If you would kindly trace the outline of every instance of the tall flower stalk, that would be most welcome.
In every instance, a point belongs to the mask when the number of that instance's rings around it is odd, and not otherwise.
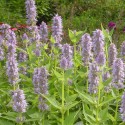
[[[6,37],[7,37],[7,42],[6,40],[8,49],[7,60],[6,64],[7,70],[7,75],[9,80],[9,84],[10,83],[14,85],[18,82],[19,78],[18,69],[18,64],[16,58],[16,36],[14,32],[10,30],[8,30],[8,33]]]
[[[52,22],[53,20],[52,25],[52,35],[56,42],[56,43],[60,43],[62,39],[63,32],[62,28],[63,29],[62,23],[62,19],[61,16],[60,16],[57,14],[53,17]]]
[[[82,59],[85,66],[89,64],[90,59],[92,55],[92,51],[91,53],[92,49],[91,51],[92,47],[92,40],[89,34],[87,33],[83,35],[81,39],[82,55]]]
[[[36,20],[37,12],[36,11],[35,0],[26,0],[25,4],[26,8],[26,12],[27,16],[26,14],[27,20],[27,24],[30,25],[36,25],[37,18]]]

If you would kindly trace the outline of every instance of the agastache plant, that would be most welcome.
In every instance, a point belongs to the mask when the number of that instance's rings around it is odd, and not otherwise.
[[[43,111],[48,109],[48,105],[46,104],[46,100],[40,95],[42,94],[47,95],[48,93],[48,87],[47,78],[48,74],[46,68],[44,67],[40,67],[42,68],[36,68],[34,69],[33,82],[35,93],[39,95],[39,109],[41,109]]]
[[[71,46],[68,44],[64,44],[62,48],[62,54],[61,58],[60,63],[61,68],[66,69],[64,70],[72,68],[73,64],[72,58],[72,54],[73,54]]]
[[[113,63],[113,68],[112,73],[113,79],[112,80],[112,84],[115,88],[120,89],[124,88],[124,83],[123,85],[125,75],[124,72],[124,66],[123,61],[119,58],[117,58]]]
[[[19,52],[18,55],[18,62],[20,63],[28,61],[27,60],[27,54],[23,52]],[[23,74],[26,74],[26,67],[22,66],[19,68],[19,72]]]
[[[7,42],[8,49],[7,60],[6,65],[7,71],[7,75],[10,83],[12,84],[16,84],[17,83],[19,79],[18,68],[18,64],[16,58],[16,36],[14,32],[10,30],[9,29],[7,36],[8,36],[7,39],[8,37]]]
[[[82,58],[84,65],[88,65],[91,57],[92,55],[92,51],[91,53],[92,49],[91,51],[92,47],[92,41],[90,40],[92,40],[89,34],[87,33],[83,35],[81,39],[81,43],[82,53]]]
[[[97,57],[100,52],[104,51],[104,37],[103,33],[100,29],[96,29],[93,33],[92,41],[93,49],[94,56]]]
[[[52,22],[53,20],[52,25],[52,35],[54,38],[56,42],[56,43],[60,43],[62,39],[63,32],[62,28],[63,29],[62,23],[62,19],[61,16],[60,16],[57,14],[53,17]]]
[[[27,104],[26,99],[25,101],[25,96],[23,90],[17,89],[12,93],[13,103],[13,110],[20,113],[26,112]]]
[[[39,28],[40,40],[41,41],[46,42],[48,39],[48,30],[47,26],[45,22],[42,22]]]
[[[33,0],[26,0],[25,4],[26,8],[26,12],[27,16],[26,14],[27,20],[27,24],[30,25],[36,25],[36,20],[37,22],[36,18],[37,14],[36,10],[35,1]]]
[[[125,91],[122,96],[121,104],[120,108],[121,118],[124,123],[125,121]]]
[[[40,36],[39,31],[37,26],[32,26],[28,28],[30,30],[28,31],[32,31],[31,32],[30,36],[31,34],[30,39],[31,44],[32,43],[36,43],[36,50],[35,48],[34,52],[36,56],[40,56],[41,54],[41,48],[40,50],[41,45],[40,40]]]
[[[117,56],[117,51],[116,47],[114,43],[111,43],[108,50],[108,62],[109,66],[112,66],[114,61],[116,60]]]
[[[99,67],[96,62],[92,62],[89,66],[88,80],[89,82],[89,91],[88,89],[89,93],[93,94],[98,92],[99,78],[98,74],[97,74],[99,71]]]
[[[99,53],[96,58],[96,61],[98,65],[103,66],[105,64],[106,60],[105,53],[103,51]]]
[[[124,41],[121,46],[121,55],[124,60],[125,57],[125,41]]]

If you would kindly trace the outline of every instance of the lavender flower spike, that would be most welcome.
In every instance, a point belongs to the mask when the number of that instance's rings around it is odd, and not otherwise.
[[[109,66],[112,66],[114,61],[116,60],[117,56],[117,51],[116,47],[114,43],[110,44],[108,51],[108,60]]]
[[[123,83],[124,81],[125,74],[124,73],[124,66],[123,61],[119,58],[118,58],[113,62],[113,66],[112,75],[113,77],[112,81],[112,85],[116,88],[120,89],[124,87]]]
[[[98,65],[103,66],[105,64],[106,60],[105,53],[104,52],[100,52],[96,58],[96,61]]]
[[[95,63],[97,62],[94,62],[90,64],[89,69],[88,79],[89,83],[89,92],[92,93],[97,93],[98,90],[99,78],[97,74],[99,72],[99,68],[97,64]]]
[[[84,63],[84,65],[88,65],[90,58],[92,54],[91,50],[92,48],[92,41],[90,40],[92,40],[89,34],[87,33],[83,35],[81,39],[82,55],[83,58],[82,59]]]
[[[41,41],[45,41],[45,43],[48,39],[48,30],[47,26],[45,22],[42,22],[39,28],[41,29],[39,29],[40,39]]]
[[[121,54],[122,58],[125,58],[125,40],[122,44],[121,49]]]
[[[60,64],[61,68],[63,68],[65,70],[71,68],[73,66],[72,57],[72,52],[73,54],[71,46],[68,44],[64,44],[62,48],[62,54]]]
[[[34,70],[33,81],[34,86],[35,90],[35,93],[40,94],[41,94],[47,95],[48,93],[48,87],[47,78],[48,74],[46,68],[44,67],[40,67],[42,68],[37,68]],[[42,110],[46,110],[48,106],[47,107],[46,100],[40,95],[39,98],[39,108]]]
[[[62,20],[60,15],[59,17],[57,13],[53,18],[52,21],[53,19],[52,28],[52,35],[54,38],[56,42],[56,43],[60,43],[60,42],[62,39],[62,34],[63,36],[62,30],[63,26],[62,25]]]
[[[13,101],[13,110],[17,112],[24,113],[22,112],[26,112],[27,104],[26,99],[25,101],[25,96],[23,90],[18,89],[14,91],[12,95]]]
[[[19,79],[18,68],[18,64],[16,58],[16,37],[14,32],[10,30],[9,29],[7,36],[7,41],[8,45],[7,43],[8,48],[8,52],[6,65],[7,69],[7,75],[9,79],[9,82],[12,84],[16,84],[17,83]]]
[[[97,57],[97,56],[100,52],[104,51],[104,36],[101,30],[97,29],[95,29],[97,30],[93,32],[92,42],[93,46],[94,56]]]
[[[27,19],[27,24],[30,25],[36,25],[36,20],[37,22],[36,17],[37,14],[36,11],[35,1],[33,0],[26,0],[25,4],[26,8],[26,12],[27,16],[26,15]]]
[[[121,118],[124,123],[125,121],[125,91],[122,96],[122,99],[120,108]]]

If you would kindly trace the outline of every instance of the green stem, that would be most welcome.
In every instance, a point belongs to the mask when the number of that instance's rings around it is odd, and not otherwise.
[[[118,103],[119,104],[117,100],[115,101],[117,101],[116,104],[115,117],[115,121],[114,125],[117,125],[117,121],[118,111],[118,105],[119,107]],[[118,93],[118,97],[119,95],[119,89],[117,93]]]
[[[100,89],[100,85],[98,85],[98,98],[96,110],[96,121],[97,125],[99,124],[99,116],[100,106],[99,108],[100,100],[100,91],[101,93]],[[100,68],[101,72],[99,76],[100,80],[100,84],[102,84],[102,70],[103,70],[101,66]]]
[[[63,76],[62,89],[62,125],[64,125],[64,88],[65,78],[64,73],[65,73],[63,69]]]
[[[88,93],[89,84],[87,79],[87,85],[86,92]],[[87,67],[87,76],[88,74],[88,65]]]

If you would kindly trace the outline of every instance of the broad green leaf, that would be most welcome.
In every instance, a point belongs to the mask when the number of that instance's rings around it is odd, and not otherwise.
[[[66,104],[65,107],[66,110],[68,110],[75,106],[80,102],[78,101],[74,101],[74,102]]]
[[[12,122],[7,120],[3,119],[0,118],[0,125],[14,125],[16,124]]]
[[[99,115],[101,119],[101,121],[106,121],[108,118],[108,107],[106,107],[106,108],[101,110],[99,114]]]
[[[53,72],[59,80],[63,80],[63,78],[62,74],[53,69]]]
[[[61,104],[59,104],[59,103],[55,98],[54,96],[46,96],[42,94],[43,97],[47,99],[49,103],[53,105],[55,108],[60,109],[61,108]]]
[[[69,116],[67,116],[64,122],[64,125],[74,125],[75,119],[79,112],[79,111],[75,112],[70,112]]]
[[[87,100],[89,103],[94,104],[95,104],[95,102],[93,98],[91,96],[84,92],[80,92],[77,88],[75,91],[79,94],[81,98]]]
[[[74,101],[75,101],[75,100],[78,96],[78,94],[75,94],[67,96],[65,100],[67,102],[65,103],[70,103]]]

